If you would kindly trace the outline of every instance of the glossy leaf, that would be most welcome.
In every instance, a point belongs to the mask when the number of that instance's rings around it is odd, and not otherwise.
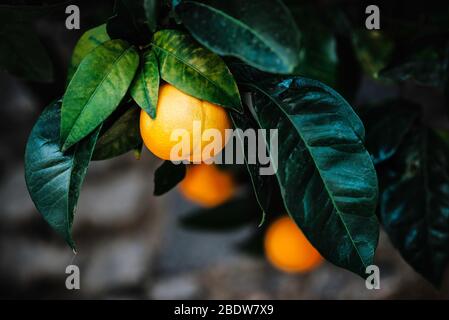
[[[163,30],[158,32],[154,35],[153,46],[159,62],[161,78],[184,92],[197,98],[239,111],[241,110],[241,104],[239,92],[236,84],[232,75],[227,67],[220,57],[204,48],[191,38],[188,34],[174,30]]]
[[[51,82],[53,79],[53,65],[49,56],[38,37],[34,31],[32,25],[20,24],[9,24],[5,23],[0,26],[0,71],[4,71],[24,79],[39,82]]]
[[[65,151],[90,133],[112,113],[125,95],[131,83],[139,63],[139,57],[134,47],[121,40],[111,40],[104,43],[92,51],[83,61],[77,70],[65,93],[63,100],[61,126],[61,140],[63,147]]]
[[[252,199],[243,198],[227,202],[219,206],[208,209],[199,209],[181,218],[181,225],[186,228],[195,230],[214,231],[226,232],[229,231],[244,227],[257,220],[259,212],[257,203]]]
[[[164,161],[164,163],[156,170],[154,180],[155,187],[154,191],[154,195],[159,196],[164,194],[174,188],[177,184],[183,180],[186,174],[186,166],[181,163],[176,165],[169,161]]]
[[[386,185],[381,195],[381,214],[382,222],[393,244],[397,247],[404,258],[414,269],[436,285],[440,284],[449,259],[449,173],[448,169],[449,157],[448,146],[434,133],[428,129],[422,128],[415,128],[404,141],[397,153],[389,164],[388,169],[385,173]]]
[[[153,119],[156,117],[156,111],[158,99],[159,87],[160,79],[158,62],[155,54],[153,50],[149,50],[144,53],[138,73],[136,75],[130,90],[131,95],[136,103]]]
[[[60,112],[61,102],[56,102],[45,109],[32,130],[27,143],[25,155],[25,178],[30,195],[38,210],[50,226],[63,237],[71,247],[75,247],[71,232],[75,210],[80,191],[98,135],[99,129],[95,130],[92,134],[66,153],[60,152],[59,138]]]
[[[227,55],[237,57],[251,65],[262,70],[277,73],[291,73],[298,63],[298,54],[300,47],[300,34],[290,12],[280,0],[260,0],[244,1],[232,0],[222,1],[218,0],[202,1],[189,1],[182,1],[175,10],[181,18],[183,23],[195,38],[199,42],[219,55]]]
[[[416,105],[412,103],[402,100],[391,100],[380,105],[372,106],[367,111],[362,111],[362,118],[366,128],[366,142],[367,148],[370,153],[374,163],[376,165],[389,159],[394,155],[413,125],[417,120],[419,113]]]
[[[95,160],[104,160],[119,156],[133,150],[142,144],[142,140],[140,134],[139,120],[140,118],[140,109],[136,106],[131,106],[108,128],[101,135],[97,142],[92,159]]]
[[[377,177],[370,157],[363,145],[364,131],[362,123],[345,100],[333,90],[316,81],[299,78],[284,81],[274,88],[266,88],[250,84],[246,85],[254,91],[250,106],[254,111],[260,126],[266,129],[277,127],[280,141],[278,154],[271,154],[272,159],[277,156],[278,162],[277,177],[286,209],[311,242],[328,261],[366,277],[365,268],[372,263],[378,239],[378,223],[375,214],[377,199]]]
[[[81,37],[77,43],[74,49],[71,60],[70,64],[67,78],[69,83],[78,67],[83,59],[85,57],[94,49],[110,39],[109,35],[107,34],[106,27],[106,23],[97,27],[91,29],[85,32]]]

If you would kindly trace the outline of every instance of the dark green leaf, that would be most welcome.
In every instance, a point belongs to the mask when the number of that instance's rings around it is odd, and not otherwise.
[[[104,133],[102,133],[96,145],[92,160],[104,160],[119,156],[136,148],[142,145],[142,140],[140,134],[139,120],[140,116],[140,109],[136,106],[131,106],[128,110],[121,115]]]
[[[144,53],[139,70],[130,89],[131,95],[136,103],[153,119],[156,117],[156,112],[158,97],[160,79],[158,62],[154,50],[149,50]]]
[[[63,100],[61,126],[61,141],[63,146],[63,150],[66,150],[89,134],[113,112],[125,95],[131,83],[139,63],[139,57],[137,51],[127,43],[121,40],[111,40],[104,43],[92,51],[83,61],[77,70],[67,89]]]
[[[152,2],[154,1],[142,0],[116,0],[114,10],[114,16],[109,19],[107,23],[107,31],[111,39],[121,39],[126,40],[136,45],[143,45],[148,44],[151,40],[152,31],[150,31],[153,27],[154,20],[150,21],[151,27],[148,23],[147,18],[146,3],[143,2]]]
[[[227,58],[226,62],[236,80],[237,84],[244,82],[259,83],[267,83],[269,84],[282,81],[286,77],[282,75],[265,72],[250,66],[247,64],[234,58]],[[245,88],[239,88],[241,92]]]
[[[39,82],[49,82],[53,80],[53,65],[50,58],[35,32],[32,26],[24,24],[5,24],[0,27],[0,71],[5,71],[24,79]]]
[[[154,195],[159,196],[164,194],[174,188],[177,184],[183,180],[186,174],[186,166],[182,163],[174,165],[171,161],[164,161],[164,163],[156,170],[154,180],[155,187],[154,191]]]
[[[449,154],[447,145],[433,132],[425,128],[416,128],[406,138],[398,151],[389,164],[388,171],[384,173],[387,183],[381,195],[381,216],[384,227],[394,245],[398,248],[402,256],[411,266],[434,284],[439,285],[448,262],[449,250]]]
[[[159,61],[161,78],[190,95],[222,106],[231,108],[237,111],[241,111],[241,104],[239,92],[233,77],[229,70],[221,58],[203,47],[193,40],[188,34],[174,30],[165,30],[157,32],[154,36],[153,47],[157,55]]]
[[[196,40],[219,55],[228,55],[238,57],[253,66],[262,70],[277,73],[291,73],[298,63],[298,54],[300,47],[300,37],[298,29],[289,11],[280,0],[260,0],[244,1],[232,0],[222,1],[218,0],[200,1],[182,1],[175,10]]]
[[[445,87],[448,78],[449,52],[449,42],[445,36],[444,38],[432,43],[427,43],[428,39],[421,40],[426,43],[420,43],[417,39],[416,41],[396,50],[395,54],[390,63],[381,73],[381,77],[395,81],[400,81],[412,80],[418,84],[428,86]]]
[[[71,60],[70,64],[67,78],[69,83],[81,62],[91,51],[97,47],[110,39],[109,35],[107,34],[106,27],[106,23],[97,27],[91,29],[85,32],[81,37],[77,43],[74,49]]]
[[[258,219],[259,212],[257,203],[252,199],[243,198],[227,202],[217,207],[209,209],[201,209],[189,214],[181,219],[182,226],[191,229],[209,231],[230,231],[245,226]]]
[[[155,32],[157,27],[157,19],[159,11],[159,0],[144,0],[144,5],[145,13],[147,21],[149,28],[152,32]]]
[[[263,88],[247,83],[254,91],[250,107],[254,108],[258,123],[264,129],[277,128],[280,140],[278,154],[271,154],[272,161],[278,160],[278,170],[276,174],[284,201],[287,210],[311,242],[328,261],[364,276],[366,267],[372,263],[378,239],[378,224],[375,214],[377,199],[377,178],[370,156],[363,146],[364,132],[362,123],[345,100],[333,90],[316,81],[299,78],[284,81],[275,88]]]
[[[92,134],[66,153],[60,151],[59,139],[60,111],[61,103],[57,101],[45,109],[32,130],[27,143],[25,157],[25,178],[30,195],[37,208],[49,225],[63,237],[71,247],[75,247],[71,232],[77,200],[98,135],[99,129],[95,130]]]
[[[393,156],[416,120],[419,114],[416,105],[403,100],[392,100],[376,106],[371,107],[362,113],[362,118],[366,128],[366,142],[367,148],[370,153],[374,163],[376,165],[389,159]]]
[[[321,12],[317,12],[316,8],[302,5],[297,1],[295,6],[289,6],[302,35],[301,47],[299,51],[299,55],[298,64],[294,71],[295,74],[305,77],[311,78],[326,83],[327,85],[335,87],[337,83],[338,62],[339,63],[337,48],[337,41],[332,31],[321,20]]]

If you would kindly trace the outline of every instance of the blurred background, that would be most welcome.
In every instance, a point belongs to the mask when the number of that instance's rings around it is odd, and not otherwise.
[[[258,227],[261,217],[250,210],[241,211],[243,218],[225,230],[214,230],[195,225],[195,215],[220,214],[234,216],[239,214],[242,203],[251,202],[247,188],[237,182],[245,180],[245,168],[222,169],[235,181],[230,196],[231,204],[201,211],[201,206],[189,200],[185,191],[178,188],[161,197],[153,197],[153,185],[154,171],[162,163],[145,149],[140,160],[136,160],[132,153],[107,161],[92,162],[82,190],[74,224],[74,237],[78,246],[78,254],[74,255],[64,241],[53,232],[36,210],[27,192],[24,177],[23,158],[26,141],[33,125],[43,108],[64,92],[67,69],[74,46],[84,31],[103,23],[112,14],[113,2],[103,0],[92,2],[78,2],[81,12],[81,30],[66,30],[65,25],[65,6],[55,8],[51,15],[33,20],[32,25],[52,63],[53,77],[42,83],[0,71],[0,298],[57,298],[80,299],[92,298],[147,299],[366,299],[449,298],[449,280],[447,275],[441,289],[437,290],[411,269],[392,246],[386,235],[382,232],[375,261],[381,272],[380,290],[367,290],[364,281],[356,275],[325,262],[305,273],[297,274],[285,273],[268,262],[263,252],[263,238],[272,220],[266,221],[264,227]],[[432,88],[384,85],[361,73],[352,78],[353,88],[340,90],[356,106],[394,96],[400,91],[414,101],[426,101],[431,107],[427,113],[430,120],[443,127],[447,124],[440,118],[443,96]],[[71,264],[79,265],[81,273],[81,289],[69,291],[65,287],[65,267]],[[339,53],[341,61],[355,59],[350,54]],[[356,60],[351,71],[360,69]]]

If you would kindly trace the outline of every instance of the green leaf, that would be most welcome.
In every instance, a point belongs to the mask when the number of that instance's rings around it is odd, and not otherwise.
[[[152,32],[155,32],[157,27],[157,19],[159,11],[159,1],[157,0],[144,0],[144,6],[147,23],[149,27]]]
[[[32,25],[22,24],[9,24],[5,23],[0,26],[0,71],[4,71],[24,79],[39,82],[49,82],[53,81],[53,64],[46,50],[33,29]]]
[[[158,32],[154,36],[153,47],[157,55],[160,67],[160,74],[162,79],[188,94],[203,100],[239,111],[242,109],[239,92],[233,77],[229,70],[221,58],[203,47],[193,40],[188,34],[174,30],[163,30]]]
[[[96,129],[92,134],[66,153],[61,153],[59,142],[60,135],[59,130],[61,104],[59,100],[46,108],[31,131],[26,148],[25,157],[25,178],[30,195],[37,208],[49,225],[63,237],[71,247],[75,247],[71,232],[75,210],[80,191],[100,128]]]
[[[134,100],[153,120],[156,116],[160,79],[158,62],[154,50],[149,50],[144,53],[139,70],[130,89],[130,93]]]
[[[97,142],[92,159],[95,160],[104,160],[119,156],[141,146],[142,142],[140,134],[139,120],[140,116],[140,109],[136,106],[127,106],[127,110],[108,128],[103,132]]]
[[[266,129],[277,128],[280,140],[278,154],[271,154],[272,161],[278,160],[278,170],[276,174],[286,209],[312,243],[326,259],[335,264],[366,277],[365,270],[367,266],[372,264],[379,233],[378,224],[375,214],[377,199],[377,178],[370,156],[363,146],[364,132],[362,123],[345,100],[333,90],[319,82],[301,78],[297,78],[284,81],[274,88],[266,88],[250,84],[245,84],[253,90],[251,105],[260,127]]]
[[[62,149],[66,150],[89,134],[113,112],[125,95],[132,81],[139,63],[139,56],[135,48],[122,40],[111,40],[104,43],[92,51],[83,61],[77,70],[67,89],[63,99],[61,126],[61,135]]]
[[[372,106],[367,110],[362,112],[362,119],[366,128],[366,144],[375,165],[382,163],[389,159],[394,155],[407,134],[410,130],[418,117],[419,113],[416,105],[406,101],[397,99],[385,102],[380,105]]]
[[[416,128],[407,136],[397,153],[392,159],[385,173],[386,185],[381,195],[381,218],[386,231],[395,247],[397,247],[403,257],[412,267],[435,285],[440,285],[449,260],[449,148],[437,135],[427,128]]]
[[[257,203],[253,199],[243,198],[228,202],[216,207],[208,209],[199,209],[181,218],[180,222],[182,226],[189,229],[219,232],[228,232],[245,226],[258,219],[259,212]]]
[[[157,196],[163,195],[172,189],[180,182],[183,180],[186,174],[186,166],[181,163],[176,165],[169,161],[164,161],[164,163],[156,170],[154,180],[155,187],[154,191],[154,195]]]
[[[298,54],[300,47],[300,34],[290,12],[280,0],[260,0],[244,1],[232,0],[222,1],[218,0],[200,1],[189,1],[181,2],[176,8],[176,12],[181,18],[183,23],[195,38],[206,47],[220,55],[227,55],[237,57],[255,67],[265,71],[279,73],[292,73],[298,62]]]
[[[81,62],[91,51],[97,47],[110,39],[109,35],[107,33],[106,28],[106,24],[103,24],[87,31],[83,34],[77,43],[74,49],[71,60],[70,64],[67,78],[69,83]]]

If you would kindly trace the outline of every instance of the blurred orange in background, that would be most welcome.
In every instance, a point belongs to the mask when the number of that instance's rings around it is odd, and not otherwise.
[[[209,208],[220,205],[231,199],[236,190],[236,185],[232,176],[230,173],[219,169],[213,164],[210,165],[203,163],[201,164],[192,164],[187,167],[186,176],[179,186],[179,189],[182,195],[187,199],[201,206]]]
[[[323,259],[316,249],[310,243],[292,219],[287,216],[283,216],[272,223],[268,228],[266,233],[264,242],[265,254],[268,260],[273,266],[282,271],[290,273],[303,273],[311,271],[316,268],[322,263]]]

